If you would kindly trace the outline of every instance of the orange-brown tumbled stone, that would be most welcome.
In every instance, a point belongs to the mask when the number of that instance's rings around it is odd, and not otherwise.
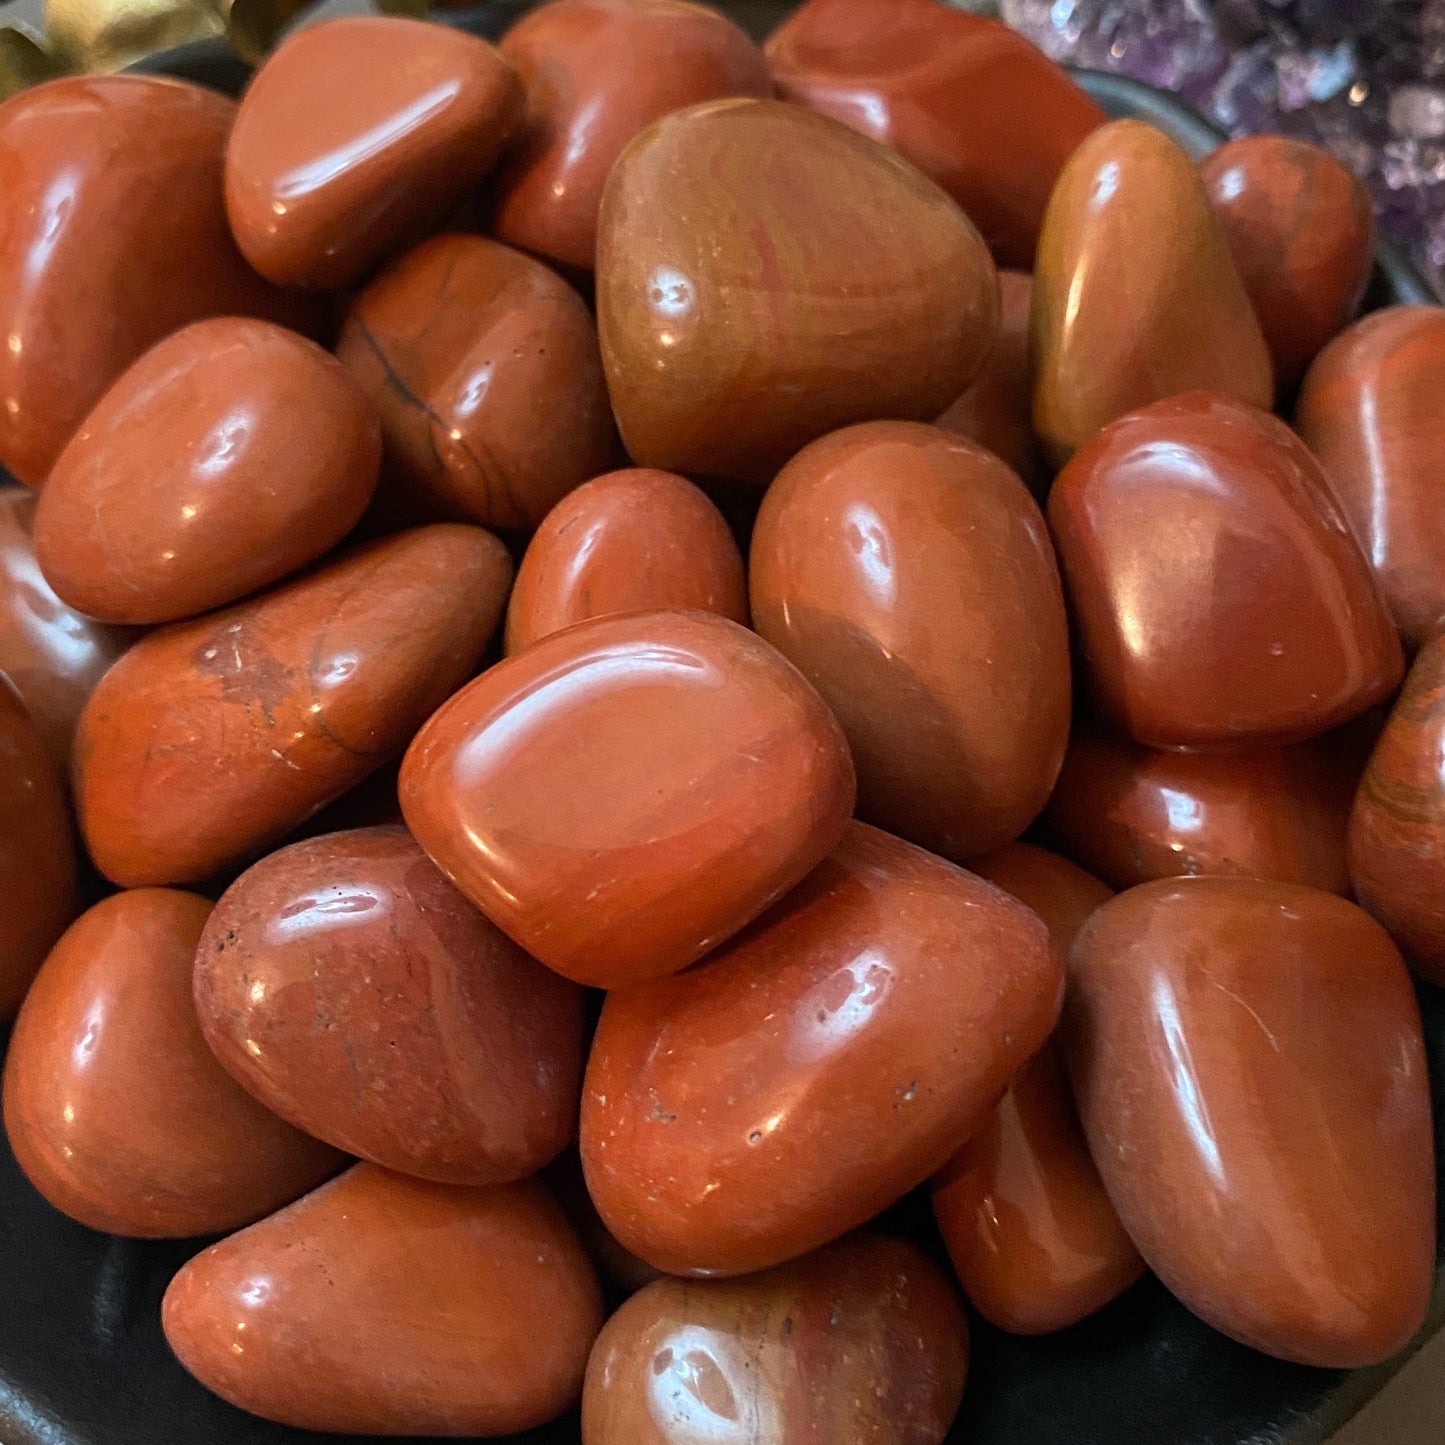
[[[820,862],[840,837],[854,805],[854,773],[841,730],[818,695],[780,654],[738,624],[703,612],[650,612],[598,618],[556,634],[493,667],[439,710],[416,737],[403,762],[399,795],[408,826],[435,862],[505,932],[541,961],[579,982],[611,988],[683,969],[749,922]]]
[[[339,1168],[343,1156],[272,1115],[222,1069],[204,1042],[192,1002],[190,965],[211,904],[195,894],[168,889],[139,889],[107,897],[74,923],[49,955],[23,1006],[11,1039],[4,1072],[4,1120],[11,1147],[24,1173],[56,1208],[97,1230],[140,1237],[182,1237],[233,1229],[291,1201]]]
[[[265,321],[227,317],[197,322],[160,342],[122,374],[82,423],[51,471],[35,514],[36,555],[47,580],[68,603],[89,615],[117,623],[159,623],[205,612],[267,585],[332,548],[361,517],[375,486],[381,451],[380,429],[363,395],[344,367],[314,343]]]
[[[1365,770],[1349,822],[1349,872],[1359,901],[1383,923],[1422,976],[1445,985],[1445,762],[1445,637],[1444,633],[1427,642],[1416,659]]]
[[[811,1250],[868,1220],[934,1173],[986,1120],[1017,1068],[1041,1045],[1055,1024],[1062,991],[1061,965],[1041,920],[1007,894],[939,858],[861,823],[853,823],[829,859],[755,925],[695,969],[607,996],[585,1079],[580,1144],[589,1189],[605,1224],[623,1245],[669,1273],[725,1276],[765,1268]]]
[[[884,417],[933,420],[978,373],[995,339],[999,304],[995,268],[972,222],[943,192],[887,148],[823,116],[778,101],[724,100],[691,107],[655,123],[627,148],[608,178],[598,236],[597,303],[603,361],[623,440],[637,465],[766,483],[785,461],[811,440],[846,424]]]
[[[1424,1319],[1434,1277],[1436,1218],[1430,1092],[1417,1003],[1403,958],[1382,928],[1352,903],[1297,885],[1240,878],[1203,877],[1143,884],[1105,905],[1085,924],[1072,949],[1063,1033],[1081,1115],[1093,1155],[1121,1220],[1150,1267],[1193,1312],[1243,1344],[1299,1363],[1340,1368],[1377,1363],[1403,1347]]]
[[[845,729],[858,771],[860,816],[958,862],[1017,838],[1044,806],[1064,755],[1071,705],[1068,629],[1058,573],[1044,517],[1016,475],[992,454],[951,432],[915,423],[879,422],[842,430],[809,446],[784,468],[764,497],[752,538],[749,581],[754,625],[816,685]]]
[[[381,417],[386,448],[383,493],[402,514],[453,516],[504,528],[533,528],[564,494],[615,462],[616,437],[602,373],[595,325],[580,297],[562,278],[532,258],[483,237],[453,233],[434,237],[401,256],[360,294],[348,314],[337,349]]]
[[[1226,142],[1201,162],[1200,171],[1226,235],[1234,262],[1261,324],[1281,391],[1291,392],[1316,354],[1354,315],[1366,287],[1373,258],[1374,218],[1368,189],[1338,159],[1320,147],[1282,135],[1250,135]]]
[[[1445,450],[1440,441],[1439,399],[1445,394],[1445,308],[1433,305],[1390,307],[1361,319],[1325,346],[1306,375],[1294,419],[1297,430],[1318,459],[1370,563],[1398,626],[1410,647],[1419,647],[1445,626]]]
[[[13,1017],[37,969],[78,909],[75,839],[62,780],[17,692],[0,676],[0,900],[0,1021]]]
[[[1115,887],[1125,888],[1154,879],[1202,874],[1231,874],[1298,883],[1342,894],[1350,892],[1344,848],[1351,803],[1364,761],[1364,749],[1352,758],[1334,735],[1289,747],[1263,747],[1193,752],[1152,749],[1087,726],[1076,729],[1045,818],[1050,834],[1067,854]]]
[[[258,853],[403,749],[423,720],[472,674],[503,611],[511,564],[498,539],[476,528],[445,524],[407,532],[363,547],[316,572],[231,608],[153,631],[108,672],[87,703],[77,732],[74,781],[80,822],[92,856],[103,872],[123,885],[200,880]]]
[[[0,192],[5,198],[6,223],[0,231],[0,365],[0,461],[23,481],[38,487],[77,425],[116,377],[149,346],[180,326],[206,316],[243,313],[293,323],[309,319],[293,298],[277,291],[248,268],[232,240],[222,201],[222,159],[236,106],[212,89],[150,75],[66,77],[26,89],[0,106]]]
[[[588,618],[629,611],[679,608],[709,611],[747,625],[748,609],[743,560],[721,513],[696,486],[671,473],[630,468],[594,479],[570,494],[550,512],[530,542],[519,567],[507,614],[506,647],[509,654],[552,632]]]
[[[493,231],[499,239],[580,271],[593,270],[601,193],[611,167],[630,140],[654,120],[691,104],[738,94],[769,98],[774,90],[760,49],[736,23],[711,7],[682,0],[552,0],[529,11],[501,39],[499,49],[518,71],[526,93],[526,111],[517,137],[494,182]]]
[[[1284,422],[1225,395],[1197,392],[1153,403],[1104,427],[1063,469],[1049,494],[1048,515],[1066,585],[1087,682],[1103,714],[1139,741],[1153,746],[1194,747],[1292,742],[1326,731],[1390,696],[1404,672],[1400,643],[1370,571],[1315,459]]]
[[[1033,367],[1028,343],[1033,278],[1026,273],[1005,270],[999,272],[1001,307],[998,337],[975,380],[937,420],[937,425],[973,440],[1006,461],[1042,503],[1051,477],[1032,427]]]
[[[0,485],[0,670],[21,696],[55,766],[68,776],[73,732],[87,696],[111,664],[135,634],[97,622],[62,602],[41,573],[33,545],[33,521],[38,495],[27,487]]]
[[[1004,266],[1030,266],[1048,198],[1065,161],[1084,138],[1107,120],[1099,105],[1028,39],[996,20],[930,0],[812,0],[796,8],[770,36],[765,51],[781,96],[825,113],[893,147],[960,202]]]
[[[1112,1207],[1087,1149],[1057,1043],[1051,1039],[1019,1072],[989,1122],[963,1146],[934,1180],[933,1210],[961,1284],[976,1308],[995,1325],[1015,1333],[1036,1334],[1066,1327],[1095,1312],[1140,1276],[1145,1268]],[[1019,842],[970,863],[973,870],[1034,909],[1049,928],[1060,957],[1065,957],[1085,920],[1113,895],[1107,886],[1064,858]]]
[[[195,1003],[208,1044],[232,1076],[278,1114],[350,1153],[419,1177],[460,1184],[485,1184],[532,1175],[558,1153],[573,1135],[582,1068],[582,991],[529,958],[452,888],[402,827],[374,827],[331,834],[285,847],[252,866],[222,895],[195,950]]]
[[[646,1286],[618,1311],[600,1334],[587,1369],[581,1430],[586,1445],[739,1445],[747,1437],[772,1445],[865,1441],[872,1445],[941,1445],[949,1431],[963,1391],[968,1359],[968,1327],[956,1297],[937,1266],[910,1242],[859,1233],[790,1264],[745,1279],[702,1283],[663,1279]]]
[[[1162,132],[1138,120],[1119,120],[1091,134],[1069,160],[1050,199],[1035,265],[1031,333],[1035,372],[1033,424],[1048,457],[1058,467],[1105,423],[1154,401],[1203,387],[1268,409],[1275,394],[1271,361],[1257,318],[1231,257],[1223,226],[1188,153]]]
[[[343,16],[295,31],[263,63],[244,92],[225,156],[225,203],[238,244],[253,266],[272,281],[337,288],[355,282],[388,251],[426,233],[492,166],[521,119],[523,92],[514,70],[492,45],[462,29],[393,16]]]
[[[580,1394],[588,1353],[604,1318],[596,1276],[561,1209],[535,1179],[471,1189],[416,1180],[363,1163],[279,1213],[211,1247],[188,1262],[172,1280],[161,1307],[166,1338],[183,1365],[214,1393],[252,1413],[297,1428],[349,1434],[500,1436],[531,1428],[564,1411]]]

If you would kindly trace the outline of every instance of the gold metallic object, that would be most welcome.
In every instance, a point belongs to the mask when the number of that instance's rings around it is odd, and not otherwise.
[[[64,67],[29,31],[21,27],[7,26],[0,29],[0,99],[6,98],[24,88],[62,73]]]
[[[281,30],[313,0],[45,0],[45,27],[54,50],[69,68],[87,71],[115,71],[155,53],[190,42],[226,35],[241,58],[254,65],[268,52]]]

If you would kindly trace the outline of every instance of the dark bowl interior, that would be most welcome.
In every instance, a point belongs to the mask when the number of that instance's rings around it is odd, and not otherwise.
[[[50,1209],[21,1176],[6,1147],[0,1153],[0,1437],[4,1445],[308,1445],[360,1445],[361,1437],[324,1436],[277,1427],[231,1408],[196,1384],[171,1356],[159,1328],[159,1300],[174,1270],[207,1241],[143,1244],[93,1233]],[[970,1384],[950,1445],[1232,1445],[1267,1440],[1277,1445],[1317,1445],[1373,1395],[1403,1361],[1352,1373],[1287,1365],[1237,1345],[1196,1320],[1151,1279],[1141,1283],[1100,1314],[1073,1329],[1038,1339],[1012,1338],[976,1320]],[[1177,99],[1126,77],[1084,71],[1078,78],[1113,115],[1134,115],[1162,126],[1198,156],[1219,143],[1220,132]],[[204,42],[164,53],[136,68],[176,74],[234,93],[247,72],[223,44]],[[1369,306],[1431,300],[1428,288],[1394,247],[1381,243]],[[1445,1115],[1445,993],[1422,986],[1420,995],[1434,1083],[1437,1134]],[[509,0],[449,17],[483,33],[497,34],[527,4]],[[893,1211],[889,1222],[938,1250],[926,1209],[914,1198]],[[757,33],[764,33],[790,5],[756,0],[730,7]],[[578,1422],[570,1417],[517,1440],[539,1445],[579,1445]],[[1445,1294],[1439,1291],[1428,1334],[1445,1320]]]

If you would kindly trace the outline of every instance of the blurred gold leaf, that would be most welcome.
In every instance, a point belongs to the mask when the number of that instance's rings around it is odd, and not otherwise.
[[[226,18],[218,0],[45,0],[45,29],[55,53],[76,70],[108,72],[118,70],[157,51],[226,33]]]
[[[271,49],[281,31],[316,0],[218,0],[227,18],[227,32],[234,48],[242,59],[253,65],[258,64]]]
[[[24,28],[7,26],[0,29],[0,100],[30,86],[64,73],[64,66],[46,50],[36,37]]]

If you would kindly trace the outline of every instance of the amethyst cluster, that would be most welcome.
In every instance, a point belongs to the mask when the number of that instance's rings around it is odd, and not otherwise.
[[[1235,135],[1272,129],[1323,145],[1367,181],[1384,230],[1407,247],[1438,293],[1445,299],[1445,0],[1000,0],[1000,15],[1058,60],[1124,72],[1183,96]]]

